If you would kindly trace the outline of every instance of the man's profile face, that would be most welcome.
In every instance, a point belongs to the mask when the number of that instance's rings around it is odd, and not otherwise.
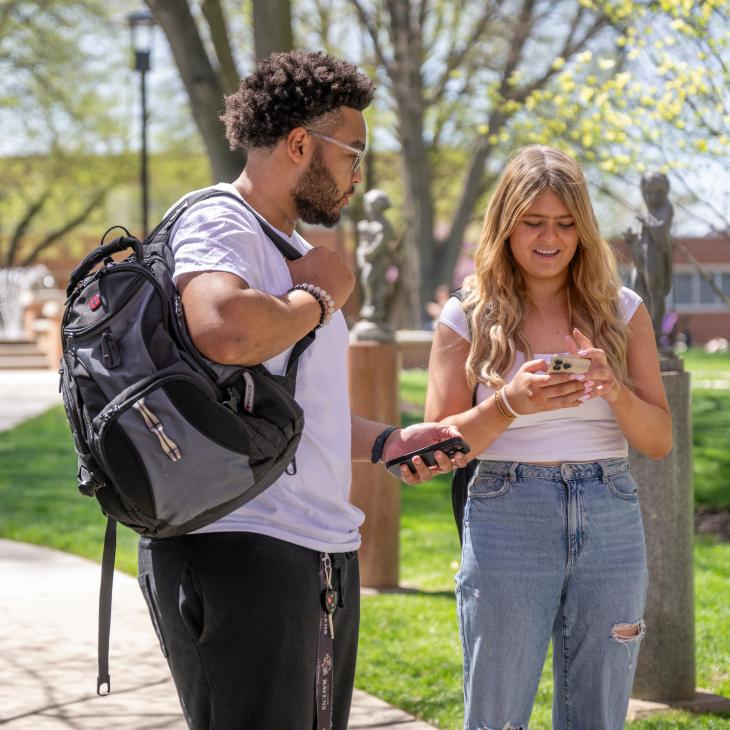
[[[339,221],[341,209],[349,203],[349,197],[354,193],[355,185],[362,180],[361,170],[352,171],[352,155],[339,146],[317,139],[310,163],[297,182],[292,192],[298,217],[306,223],[333,226]],[[329,135],[343,144],[364,149],[366,133],[364,118],[361,112],[344,107],[341,110],[346,121]]]
[[[336,181],[325,163],[322,149],[319,143],[314,151],[309,165],[298,181],[293,193],[297,216],[306,223],[331,227],[339,221],[343,195],[339,190]]]

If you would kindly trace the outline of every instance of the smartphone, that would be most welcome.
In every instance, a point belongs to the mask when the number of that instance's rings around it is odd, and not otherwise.
[[[459,437],[453,437],[400,456],[395,459],[386,462],[385,466],[388,472],[400,479],[401,475],[400,467],[403,463],[407,464],[411,472],[415,475],[416,469],[411,459],[417,455],[421,457],[424,463],[428,466],[435,466],[437,463],[434,456],[435,452],[440,450],[450,458],[459,452],[466,453],[470,452],[470,447],[464,440]]]
[[[591,360],[587,358],[583,358],[569,355],[555,355],[551,357],[548,372],[550,373],[567,372],[581,374],[585,373],[591,368]]]

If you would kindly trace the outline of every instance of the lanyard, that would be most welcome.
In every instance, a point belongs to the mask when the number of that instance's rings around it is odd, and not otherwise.
[[[329,553],[321,553],[320,560],[321,613],[319,623],[317,654],[316,687],[316,704],[317,730],[331,730],[332,724],[333,698],[333,644],[334,634],[333,615],[337,605],[337,595],[332,586],[332,563]]]

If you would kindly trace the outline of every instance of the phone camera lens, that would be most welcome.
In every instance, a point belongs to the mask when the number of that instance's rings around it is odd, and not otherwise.
[[[563,363],[562,359],[556,359],[555,358],[554,363],[556,366],[561,366]]]
[[[565,362],[567,363],[563,363],[562,367],[564,368],[562,369],[568,369],[571,367],[571,363]]]

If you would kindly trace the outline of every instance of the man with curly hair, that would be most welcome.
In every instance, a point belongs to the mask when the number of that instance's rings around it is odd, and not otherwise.
[[[232,149],[246,149],[248,162],[236,181],[215,186],[243,200],[215,196],[193,206],[176,225],[170,241],[175,255],[175,277],[192,340],[203,354],[217,362],[246,365],[262,363],[273,373],[283,373],[292,346],[314,328],[317,336],[300,360],[295,395],[304,412],[305,427],[296,455],[296,465],[253,500],[209,526],[183,537],[140,540],[140,581],[190,727],[196,730],[346,730],[353,685],[359,616],[359,578],[357,557],[363,513],[348,502],[352,460],[386,460],[458,434],[452,427],[424,423],[400,430],[354,416],[349,409],[346,356],[349,334],[340,308],[354,287],[354,277],[338,253],[309,245],[295,230],[296,221],[333,226],[362,178],[360,167],[366,150],[366,125],[362,110],[372,101],[373,83],[353,65],[320,53],[291,52],[269,56],[227,100],[223,119]],[[414,475],[404,466],[403,479],[413,485],[450,470],[453,464],[439,451],[434,469],[418,461]],[[261,228],[267,224],[303,255],[295,261],[286,261]]]

